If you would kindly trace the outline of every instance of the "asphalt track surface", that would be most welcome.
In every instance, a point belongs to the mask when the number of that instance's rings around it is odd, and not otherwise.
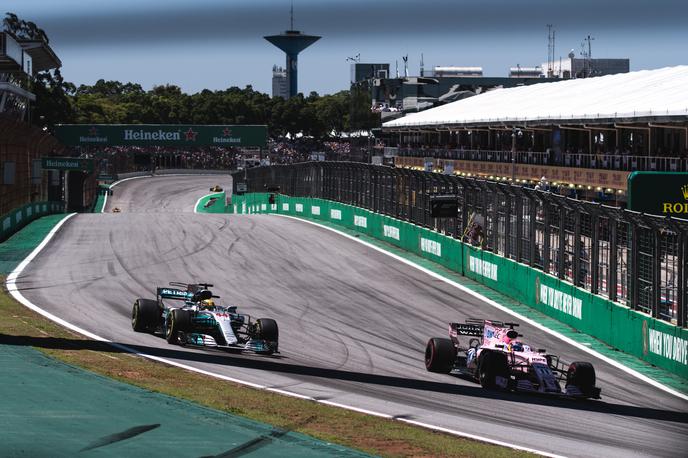
[[[140,178],[117,185],[104,214],[81,214],[70,219],[18,279],[17,285],[28,300],[61,318],[105,338],[157,356],[235,378],[309,396],[567,456],[685,456],[688,439],[688,403],[636,379],[601,361],[593,360],[603,400],[580,402],[519,394],[491,392],[470,381],[447,375],[426,373],[423,362],[424,348],[429,336],[446,336],[447,322],[479,317],[510,321],[512,317],[443,282],[333,232],[297,220],[267,215],[217,215],[192,213],[196,200],[218,181],[218,177],[177,177]],[[255,317],[275,317],[280,327],[280,356],[243,355],[168,345],[163,338],[131,331],[131,306],[136,297],[154,297],[155,285],[166,285],[169,281],[210,282],[223,303],[231,303]],[[591,360],[591,356],[523,323],[519,329],[529,344],[560,355],[565,361]],[[108,212],[118,206],[122,213]]]

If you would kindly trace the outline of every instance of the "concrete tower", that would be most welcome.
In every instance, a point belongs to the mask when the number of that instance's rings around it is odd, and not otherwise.
[[[303,50],[321,38],[320,36],[306,35],[297,30],[293,30],[293,5],[292,3],[291,14],[291,29],[286,31],[279,35],[265,36],[264,38],[272,44],[286,53],[286,64],[287,82],[289,90],[288,95],[289,98],[295,96],[298,92],[297,76],[298,54]]]

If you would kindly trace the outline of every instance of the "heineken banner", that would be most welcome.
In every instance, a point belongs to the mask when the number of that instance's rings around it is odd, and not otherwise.
[[[94,169],[94,163],[93,159],[64,157],[42,157],[42,168],[45,170],[61,170],[65,171],[72,170],[88,172],[92,172]]]
[[[267,126],[263,125],[118,125],[84,124],[82,125],[58,125],[55,129],[55,135],[63,144],[71,146],[171,146],[180,148],[197,146],[254,147],[265,147],[267,139]]]

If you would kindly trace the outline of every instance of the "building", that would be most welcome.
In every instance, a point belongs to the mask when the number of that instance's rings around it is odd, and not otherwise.
[[[519,64],[515,67],[510,67],[509,76],[511,78],[537,78],[544,77],[543,71],[541,67],[521,67]]]
[[[379,136],[391,154],[394,147],[398,155],[395,165],[423,168],[431,157],[437,169],[449,164],[452,170],[492,180],[505,180],[509,178],[517,183],[535,184],[544,176],[559,193],[603,201],[625,202],[628,177],[634,171],[688,172],[688,115],[685,108],[688,98],[688,65],[633,72],[575,80],[559,80],[553,83],[488,91],[444,106],[384,122]],[[546,77],[538,81],[553,81]]]
[[[373,110],[381,112],[382,122],[402,116],[405,113],[410,113],[420,111],[482,93],[497,88],[502,88],[556,81],[556,79],[544,78],[540,75],[534,76],[524,74],[519,78],[472,76],[466,74],[459,76],[455,71],[453,76],[414,77],[396,78],[375,78],[371,89]],[[437,73],[444,75],[445,70],[441,70]],[[472,70],[468,73],[479,73]],[[480,67],[470,67],[475,70]]]
[[[435,66],[433,69],[433,74],[428,76],[441,77],[483,77],[483,71],[482,67],[468,67],[446,66]]]
[[[351,64],[351,78],[350,80],[351,84],[359,83],[373,79],[383,79],[389,77],[389,64],[385,63],[363,63],[357,62]]]
[[[18,27],[13,32],[6,24],[6,30],[0,30],[0,146],[0,217],[4,221],[0,233],[0,241],[14,227],[5,216],[12,212],[21,212],[23,207],[32,213],[20,215],[15,221],[30,221],[29,215],[35,216],[38,208],[43,212],[48,211],[49,206],[47,201],[60,201],[61,178],[58,171],[43,173],[42,158],[61,149],[59,142],[35,123],[40,120],[32,119],[32,107],[37,97],[30,91],[32,78],[39,72],[59,68],[62,64],[52,49],[42,31]]]
[[[626,58],[575,58],[572,50],[567,58],[553,62],[552,66],[553,70],[553,74],[557,77],[565,79],[574,78],[581,78],[595,76],[601,76],[630,72],[630,59]],[[541,67],[544,75],[547,69],[547,63],[543,63]]]
[[[272,72],[272,97],[281,97],[285,99],[289,99],[289,90],[287,78],[287,73],[285,69],[277,65],[273,65]]]

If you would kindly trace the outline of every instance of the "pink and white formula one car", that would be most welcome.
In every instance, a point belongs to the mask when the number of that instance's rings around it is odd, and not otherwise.
[[[601,390],[595,386],[596,380],[594,367],[589,362],[574,362],[568,365],[560,362],[558,356],[550,355],[543,349],[533,349],[519,340],[520,335],[514,328],[519,324],[479,319],[467,319],[465,323],[449,323],[449,338],[431,338],[426,347],[425,360],[426,369],[431,372],[464,374],[475,379],[485,388],[542,393],[582,399],[587,398],[599,399]]]

